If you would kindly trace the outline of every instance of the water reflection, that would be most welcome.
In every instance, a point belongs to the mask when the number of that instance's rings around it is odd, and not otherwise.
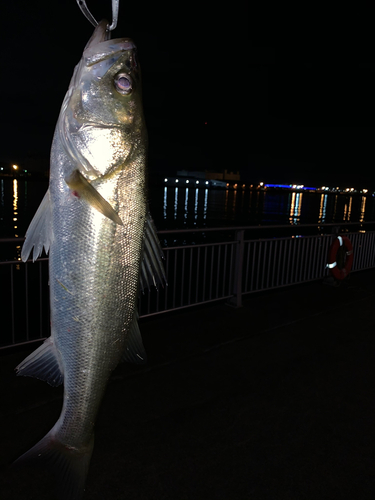
[[[293,192],[291,197],[289,222],[292,224],[298,224],[300,217],[301,214],[302,200],[303,193],[297,193]]]
[[[215,226],[219,227],[227,225],[287,224],[294,225],[302,223],[337,223],[350,221],[361,222],[375,220],[375,198],[369,195],[342,193],[308,193],[271,190],[267,191],[242,189],[212,189],[191,183],[189,189],[184,183],[181,187],[174,186],[150,186],[150,207],[158,229]],[[45,191],[46,183],[26,182],[22,179],[0,178],[0,229],[3,237],[23,236],[34,214]],[[20,259],[20,248],[13,247],[9,258]]]
[[[193,186],[187,187],[183,186],[177,187],[164,187],[159,199],[161,203],[157,203],[157,199],[152,200],[153,207],[152,210],[153,216],[158,228],[164,228],[168,227],[168,222],[174,221],[175,227],[198,226],[203,224],[205,219],[209,218],[211,213],[216,214],[216,210],[223,210],[223,203],[221,199],[219,204],[217,204],[218,200],[214,201],[215,206],[209,206],[209,188],[204,189]],[[224,194],[224,192],[218,191],[214,193]],[[160,211],[158,216],[158,206]]]
[[[13,219],[14,223],[13,227],[16,229],[17,229],[17,222],[18,208],[18,183],[17,179],[13,179],[13,215],[14,215]],[[16,235],[15,235],[16,237],[18,236]]]
[[[13,179],[13,220],[14,236],[18,238],[18,183],[17,179]],[[17,245],[16,247],[16,251],[15,260],[21,260],[21,245]],[[19,265],[17,265],[15,269],[19,270]]]
[[[152,212],[159,229],[167,228],[171,222],[175,228],[204,226],[208,223],[219,226],[233,224],[253,225],[257,224],[285,224],[296,225],[302,223],[315,223],[320,224],[345,221],[359,221],[370,220],[375,208],[375,198],[370,196],[342,194],[289,192],[270,192],[227,189],[222,190],[183,185],[179,187],[170,187],[164,186],[158,192],[158,198],[154,198]],[[20,197],[21,191],[18,191],[18,207],[20,204]],[[23,189],[21,202],[23,203]],[[5,188],[5,199],[7,193]]]
[[[177,219],[178,205],[178,189],[176,186],[175,190],[175,194],[174,209],[174,217],[175,221]]]
[[[198,200],[199,190],[197,187],[195,191],[194,209],[194,225],[198,224],[197,223],[198,215]]]
[[[236,206],[237,194],[237,190],[234,190],[233,195],[232,210],[233,216],[235,215],[236,211]]]
[[[352,208],[352,196],[350,196],[349,201],[350,202],[346,202],[344,206],[344,210],[343,221],[350,221],[351,214]]]
[[[359,221],[362,222],[364,221],[365,211],[366,202],[367,198],[364,196],[362,196],[361,202],[360,217]]]
[[[326,211],[328,195],[326,194],[322,194],[321,197],[320,202],[319,221],[319,222],[324,223],[326,218]]]
[[[189,188],[186,188],[185,191],[185,196],[184,213],[184,224],[187,224],[188,214],[188,204]]]
[[[204,201],[203,218],[203,219],[207,219],[207,215],[208,201],[208,190],[206,187],[205,192]]]
[[[164,189],[163,212],[163,217],[165,221],[167,218],[167,199],[168,189],[166,186]]]

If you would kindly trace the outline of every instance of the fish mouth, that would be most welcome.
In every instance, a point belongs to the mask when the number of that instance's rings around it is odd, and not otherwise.
[[[103,20],[99,22],[94,31],[92,35],[87,43],[85,48],[84,51],[88,50],[91,47],[93,47],[99,43],[100,43],[108,39],[107,34],[108,34],[107,29],[107,28],[109,24],[107,20],[103,18]]]
[[[86,66],[91,66],[110,58],[118,58],[123,52],[136,49],[134,42],[129,38],[113,39],[107,39],[108,32],[106,31],[109,24],[107,20],[104,19],[99,22],[95,29],[93,34],[86,45],[83,54]]]

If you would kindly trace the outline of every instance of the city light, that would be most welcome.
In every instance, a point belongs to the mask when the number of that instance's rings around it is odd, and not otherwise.
[[[264,186],[269,187],[275,187],[279,188],[288,189],[292,187],[292,185],[288,184],[267,184]],[[252,185],[249,187],[253,187]]]
[[[12,167],[14,170],[18,170],[19,167],[17,165],[13,165]]]
[[[359,189],[352,187],[348,188],[338,187],[330,187],[326,185],[323,185],[319,187],[313,187],[302,184],[272,184],[261,181],[256,184],[247,184],[238,182],[233,184],[234,183],[228,182],[222,183],[214,181],[191,179],[186,179],[185,173],[185,179],[181,179],[175,178],[175,184],[181,182],[185,184],[189,184],[204,185],[207,187],[211,186],[226,187],[226,189],[245,189],[247,185],[251,189],[260,189],[263,191],[273,188],[300,192],[300,193],[308,191],[311,192],[318,191],[326,193],[347,193],[351,194],[360,193],[364,195],[372,194],[375,197],[375,192],[373,193],[366,189]],[[12,165],[13,170],[18,170],[20,174],[27,171],[16,165]],[[166,177],[164,179],[164,183],[169,183],[174,181]],[[4,170],[1,166],[0,170]]]

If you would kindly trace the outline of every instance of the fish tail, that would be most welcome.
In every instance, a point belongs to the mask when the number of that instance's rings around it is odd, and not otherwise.
[[[83,497],[85,483],[88,471],[93,448],[94,438],[93,434],[88,445],[83,448],[79,449],[74,448],[63,443],[56,438],[53,429],[34,446],[29,450],[18,458],[13,464],[14,467],[23,466],[30,462],[41,466],[50,468],[52,472],[56,477],[58,497],[64,500],[79,500]]]

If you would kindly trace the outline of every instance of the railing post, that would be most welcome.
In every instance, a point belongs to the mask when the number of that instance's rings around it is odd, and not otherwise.
[[[234,271],[233,290],[233,296],[228,300],[227,305],[237,308],[242,307],[242,283],[243,267],[244,245],[244,230],[238,230],[235,234],[235,239],[237,242],[237,246],[235,254]]]

